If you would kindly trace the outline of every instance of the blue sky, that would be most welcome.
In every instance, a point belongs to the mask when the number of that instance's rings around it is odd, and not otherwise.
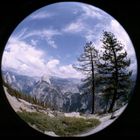
[[[81,78],[83,75],[72,67],[72,64],[77,63],[77,58],[83,51],[83,47],[87,41],[93,41],[97,49],[102,45],[100,41],[103,30],[112,31],[120,41],[124,44],[129,56],[132,60],[131,69],[133,68],[136,73],[137,64],[135,56],[135,52],[131,41],[129,37],[121,25],[112,17],[103,11],[93,6],[88,5],[83,3],[71,2],[62,2],[49,5],[38,10],[33,13],[26,18],[19,24],[10,37],[5,48],[2,61],[2,69],[11,69],[16,72],[20,74],[31,76],[41,76],[45,74],[52,76],[56,76],[66,78]]]

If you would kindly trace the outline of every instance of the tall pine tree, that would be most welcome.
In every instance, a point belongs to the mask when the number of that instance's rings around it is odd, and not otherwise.
[[[127,58],[127,53],[124,49],[124,45],[121,44],[114,35],[114,34],[110,32],[104,31],[103,34],[102,42],[103,44],[102,48],[103,50],[102,54],[100,57],[100,62],[98,65],[98,72],[100,73],[102,80],[99,82],[104,85],[102,89],[103,91],[103,96],[105,97],[107,106],[109,105],[108,112],[113,112],[113,109],[115,104],[118,99],[124,98],[124,100],[127,100],[129,95],[130,77],[132,73],[132,71],[129,71],[128,67],[130,66],[130,59]],[[107,109],[107,107],[105,108]]]
[[[79,59],[78,57],[79,64],[75,65],[72,66],[77,70],[80,71],[84,74],[86,78],[84,79],[82,79],[84,89],[85,87],[87,92],[92,93],[92,109],[91,114],[93,114],[95,109],[94,110],[95,106],[94,104],[95,100],[95,68],[96,70],[95,65],[98,59],[98,52],[95,48],[92,42],[88,42],[90,43],[86,43],[86,45],[84,47],[84,53],[80,55]]]

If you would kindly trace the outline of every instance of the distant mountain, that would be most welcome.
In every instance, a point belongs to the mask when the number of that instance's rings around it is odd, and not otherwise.
[[[20,75],[16,73],[8,71],[4,71],[2,72],[4,81],[10,85],[13,88],[17,90],[22,92],[24,94],[29,94],[39,100],[42,101],[50,107],[51,109],[56,110],[67,112],[87,112],[87,113],[91,111],[92,99],[92,93],[88,93],[90,92],[85,89],[87,88],[83,88],[81,80],[78,79],[68,78],[50,77],[46,75],[45,75],[39,78]],[[100,93],[102,86],[100,86],[96,89],[95,102],[95,111],[96,111],[100,112],[104,110],[105,106],[106,103],[101,95],[103,93]],[[134,85],[135,81],[133,81],[132,88]],[[133,76],[132,79],[135,80],[135,76]]]
[[[78,79],[68,78],[63,78],[55,77],[51,77],[50,82],[51,80],[51,84],[59,90],[60,90],[62,94],[65,94],[69,92],[74,93],[80,92],[79,91],[79,86],[81,82],[82,81]]]
[[[4,81],[7,83],[13,88],[24,93],[28,94],[33,90],[34,84],[35,84],[37,79],[35,78],[30,77],[16,74],[16,73],[9,71],[3,71],[2,73]]]
[[[68,112],[79,111],[87,112],[91,110],[91,94],[85,95],[87,94],[82,93],[82,90],[80,86],[81,82],[82,81],[78,79],[68,78],[50,77],[46,76],[46,75],[39,78],[35,78],[21,75],[19,75],[13,72],[7,71],[3,71],[3,77],[4,81],[10,85],[13,88],[24,93],[29,94],[34,97],[45,103],[51,108],[55,110],[56,109],[62,111]]]
[[[55,87],[46,81],[42,80],[39,81],[35,84],[33,89],[31,93],[32,96],[35,97],[40,100],[47,104],[49,107],[54,109],[61,110],[63,106],[63,100],[61,92]]]
[[[47,76],[47,79],[41,78],[41,80],[36,83],[32,92],[31,95],[34,96],[42,101],[47,103],[50,108],[55,109],[66,112],[81,111],[85,112],[86,111],[90,111],[91,109],[91,99],[92,99],[90,94],[85,96],[83,93],[81,93],[80,89],[79,89],[81,81],[78,79],[74,79],[54,77],[50,77],[49,81]]]

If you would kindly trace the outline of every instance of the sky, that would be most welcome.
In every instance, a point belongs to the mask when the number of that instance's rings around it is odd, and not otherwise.
[[[77,63],[77,58],[83,51],[83,47],[86,42],[92,41],[98,50],[102,45],[101,41],[102,34],[104,30],[112,32],[117,37],[120,42],[124,44],[124,49],[126,50],[131,61],[130,69],[131,69],[136,73],[137,68],[137,64],[134,47],[128,35],[121,25],[111,16],[102,10],[96,7],[87,4],[75,2],[60,2],[62,3],[57,3],[46,6],[34,12],[27,17],[19,24],[11,35],[7,43],[3,54],[2,61],[2,70],[10,70],[20,74],[29,76],[34,77],[34,76],[39,77],[44,75],[61,77],[62,78],[82,78],[83,74],[75,70],[72,66],[73,64]]]

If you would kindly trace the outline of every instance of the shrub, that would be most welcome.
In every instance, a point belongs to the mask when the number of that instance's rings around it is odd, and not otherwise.
[[[48,131],[53,131],[56,135],[63,136],[71,136],[82,133],[83,132],[88,131],[88,129],[93,128],[100,124],[100,121],[94,118],[90,119],[79,118],[71,117],[60,116],[56,117],[49,117],[48,115],[41,113],[33,112],[29,112],[23,111],[25,112],[18,112],[18,113],[20,117],[31,125],[35,125],[37,129],[38,129],[43,132]]]

